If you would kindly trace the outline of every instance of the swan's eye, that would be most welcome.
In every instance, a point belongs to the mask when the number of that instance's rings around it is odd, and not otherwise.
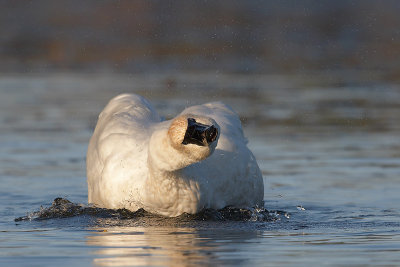
[[[218,134],[218,132],[217,128],[212,125],[212,126],[209,127],[209,129],[207,129],[205,133],[206,133],[206,139],[207,143],[210,143],[214,142],[217,138]]]
[[[188,118],[188,125],[183,142],[181,143],[185,145],[190,144],[195,144],[201,146],[207,146],[211,143],[215,141],[218,135],[218,131],[217,128],[212,125],[207,125],[199,123],[193,118]]]

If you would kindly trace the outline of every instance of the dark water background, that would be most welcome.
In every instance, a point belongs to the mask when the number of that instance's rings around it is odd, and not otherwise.
[[[42,0],[33,1],[25,0],[16,1],[4,0],[0,2],[0,71],[5,72],[52,72],[56,70],[97,70],[137,72],[183,70],[222,70],[226,72],[255,73],[298,73],[306,70],[333,71],[346,69],[379,70],[384,72],[387,79],[400,80],[400,15],[400,2],[395,0],[376,1],[372,0],[269,1],[251,0],[225,0],[205,1],[183,0],[162,1],[156,0],[137,1],[121,0],[116,1]]]
[[[84,266],[88,265],[113,266],[156,265],[183,266],[199,264],[204,265],[277,265],[396,266],[400,260],[400,144],[399,139],[400,87],[394,82],[383,82],[379,72],[344,72],[309,73],[298,75],[233,75],[208,72],[157,74],[73,74],[69,73],[47,74],[3,74],[0,79],[0,266]],[[98,114],[110,98],[121,92],[134,92],[149,98],[164,117],[171,118],[188,105],[217,100],[222,100],[232,106],[241,116],[246,136],[262,170],[265,181],[265,208],[282,211],[275,220],[261,221],[209,221],[166,219],[149,216],[127,219],[115,217],[87,214],[65,218],[13,222],[15,218],[51,205],[54,198],[62,197],[76,203],[87,203],[87,190],[85,174],[85,155],[88,142]]]

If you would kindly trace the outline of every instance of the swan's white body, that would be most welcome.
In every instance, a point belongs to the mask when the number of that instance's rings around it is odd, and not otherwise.
[[[205,208],[221,209],[227,206],[252,207],[262,204],[264,191],[262,176],[254,156],[247,147],[239,118],[233,110],[221,102],[210,103],[187,108],[173,120],[162,121],[150,103],[138,95],[124,94],[113,98],[101,113],[88,149],[87,156],[88,201],[100,207],[111,208],[124,208],[134,211],[140,208],[167,216],[177,216],[183,213],[196,213]],[[192,117],[201,122],[216,125],[220,137],[208,147],[191,144],[183,145],[182,140],[187,127],[187,117]]]

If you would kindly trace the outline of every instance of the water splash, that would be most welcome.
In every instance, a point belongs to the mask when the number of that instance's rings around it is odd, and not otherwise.
[[[80,216],[91,216],[97,218],[115,218],[116,220],[120,220],[144,218],[148,217],[167,220],[172,219],[160,215],[151,214],[143,209],[140,209],[134,212],[124,209],[109,209],[101,208],[89,205],[79,204],[74,203],[64,198],[56,198],[50,207],[40,207],[40,210],[32,212],[24,216],[16,218],[15,221],[45,220],[57,218],[64,218]],[[209,209],[205,209],[196,214],[188,214],[186,213],[174,218],[172,220],[185,221],[246,221],[257,222],[274,221],[279,220],[284,217],[288,219],[289,218],[289,214],[283,211],[269,211],[264,208],[255,208],[243,209],[231,207],[226,207],[219,210]]]
[[[117,209],[117,210],[101,208],[89,205],[79,204],[73,203],[67,199],[61,198],[55,198],[50,207],[45,207],[41,206],[39,211],[35,211],[30,213],[25,216],[19,217],[15,219],[15,221],[38,220],[42,220],[58,218],[63,218],[79,216],[84,215],[88,215],[97,217],[102,218],[108,218],[127,219],[136,217],[143,216],[143,213],[148,213],[141,209],[135,212],[130,211],[125,209]]]

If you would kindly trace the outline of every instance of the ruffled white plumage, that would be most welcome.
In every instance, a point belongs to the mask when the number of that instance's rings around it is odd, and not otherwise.
[[[210,156],[197,162],[186,154],[178,152],[163,139],[171,126],[172,121],[162,121],[150,103],[141,96],[125,94],[113,98],[101,113],[89,146],[87,156],[88,201],[99,206],[109,208],[126,208],[134,211],[140,208],[167,216],[177,216],[184,212],[195,213],[204,208],[220,209],[226,206],[249,207],[261,204],[263,199],[263,182],[260,170],[253,155],[247,147],[239,118],[233,110],[221,102],[215,102],[186,108],[178,117],[188,116],[215,123],[219,130],[219,138],[216,146],[210,148]],[[194,154],[198,152],[196,145],[187,145],[185,149],[192,149]]]

